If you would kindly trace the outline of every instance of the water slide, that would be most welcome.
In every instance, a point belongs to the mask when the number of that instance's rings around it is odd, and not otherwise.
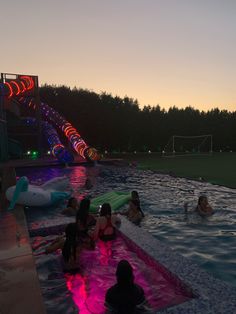
[[[64,134],[70,142],[73,148],[77,154],[88,160],[97,160],[100,158],[99,154],[97,150],[87,145],[78,132],[66,119],[55,110],[48,105],[41,102],[40,107],[41,113],[44,120],[52,124],[64,133]],[[34,91],[34,81],[32,77],[23,75],[18,77],[18,79],[3,83],[0,87],[2,94],[10,100],[13,96],[16,101],[21,104],[27,105],[31,109],[35,110],[37,106],[34,97],[28,97],[30,92]],[[48,131],[52,136],[53,139],[50,144],[53,155],[60,161],[64,161],[64,156],[67,156],[64,153],[64,147],[60,142],[56,142],[56,136],[54,136],[53,131],[48,129]],[[63,160],[60,159],[62,155],[63,156]]]
[[[44,135],[44,136],[48,143],[51,151],[54,156],[60,161],[64,163],[73,162],[74,158],[72,153],[66,149],[66,148],[61,142],[58,134],[55,128],[50,123],[46,121],[42,121],[42,131]],[[35,126],[37,125],[37,121],[35,118],[29,117],[28,118],[24,118],[22,119],[24,124],[30,127]]]

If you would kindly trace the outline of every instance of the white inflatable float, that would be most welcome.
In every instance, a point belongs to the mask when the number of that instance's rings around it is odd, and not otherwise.
[[[37,186],[29,184],[27,177],[21,177],[17,182],[17,184],[7,189],[6,196],[10,203],[9,209],[14,209],[15,204],[19,204],[29,206],[49,206],[59,202],[69,197],[70,193],[65,191],[69,184],[69,179],[66,177],[60,177],[54,178],[48,181],[41,186]]]

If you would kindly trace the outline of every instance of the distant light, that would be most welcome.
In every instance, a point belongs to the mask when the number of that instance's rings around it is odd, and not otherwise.
[[[108,154],[108,152],[109,151],[105,150],[105,154]]]
[[[232,153],[232,150],[230,150],[230,153]]]
[[[51,153],[51,151],[47,151],[47,154],[50,155]]]
[[[163,149],[162,153],[165,154],[165,151]]]
[[[33,151],[32,154],[34,156],[35,156],[39,153],[37,151]]]
[[[27,155],[30,155],[31,153],[31,151],[27,151]]]
[[[134,155],[135,154],[138,152],[134,151]]]
[[[222,150],[220,150],[220,153],[222,153]]]
[[[151,151],[149,149],[148,153],[151,154]]]

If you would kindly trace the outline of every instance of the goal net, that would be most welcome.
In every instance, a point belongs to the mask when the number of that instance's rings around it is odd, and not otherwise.
[[[212,138],[212,134],[207,135],[187,136],[173,135],[169,140],[162,153],[163,156],[174,156],[179,155],[177,156],[186,155],[192,155],[207,154],[211,154],[213,145]]]

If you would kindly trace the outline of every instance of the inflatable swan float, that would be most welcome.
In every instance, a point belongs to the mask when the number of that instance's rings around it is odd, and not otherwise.
[[[6,196],[10,203],[9,209],[13,209],[16,203],[19,204],[29,206],[47,206],[52,205],[69,197],[71,193],[65,191],[69,184],[69,179],[65,177],[60,177],[54,178],[39,186],[31,185],[26,177],[21,177],[17,182],[17,184],[7,189]]]

